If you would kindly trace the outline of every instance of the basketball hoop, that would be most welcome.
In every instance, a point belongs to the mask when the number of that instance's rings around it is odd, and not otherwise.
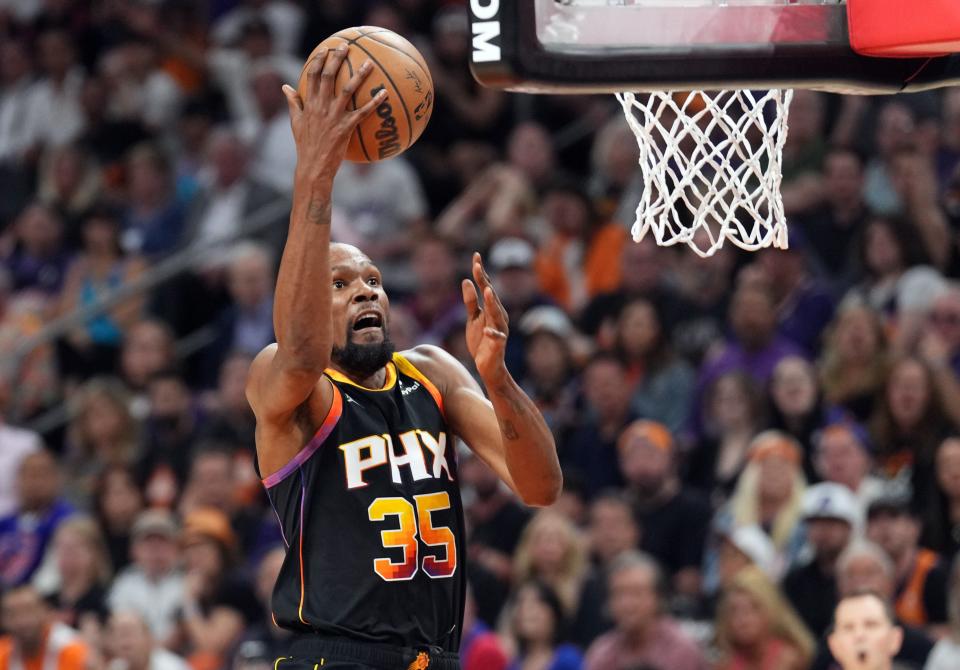
[[[628,92],[616,94],[630,127],[637,139],[644,188],[631,234],[637,242],[652,231],[659,246],[686,244],[702,257],[712,256],[727,240],[750,252],[767,247],[787,248],[787,226],[780,194],[782,153],[787,131],[787,116],[793,90],[752,91],[747,89],[712,92],[677,93],[666,91],[638,94]]]

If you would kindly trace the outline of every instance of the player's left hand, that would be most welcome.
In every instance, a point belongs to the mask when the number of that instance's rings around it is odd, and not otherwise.
[[[485,270],[479,253],[474,253],[472,266],[473,282],[468,279],[462,280],[462,294],[467,313],[466,336],[467,346],[482,379],[488,379],[505,371],[504,358],[505,347],[508,334],[508,315],[492,286],[490,279]],[[482,300],[482,305],[478,295],[478,289]]]

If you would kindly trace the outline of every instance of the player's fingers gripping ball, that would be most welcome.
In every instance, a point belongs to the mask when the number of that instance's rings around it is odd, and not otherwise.
[[[431,115],[434,101],[433,81],[424,59],[417,49],[407,40],[390,30],[373,26],[361,26],[341,30],[320,43],[306,60],[308,64],[316,55],[318,50],[347,46],[348,54],[338,73],[334,90],[338,94],[366,60],[371,61],[372,71],[351,98],[348,108],[359,109],[382,89],[387,90],[387,96],[365,120],[359,124],[350,140],[345,159],[356,162],[374,162],[398,155],[410,147],[420,137]],[[299,95],[304,97],[308,79],[305,75],[306,66],[298,84]]]

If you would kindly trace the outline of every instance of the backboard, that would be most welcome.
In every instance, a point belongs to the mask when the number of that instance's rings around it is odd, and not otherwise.
[[[844,2],[816,0],[470,0],[472,43],[471,67],[477,79],[485,85],[514,91],[556,93],[757,88],[809,88],[870,93],[891,93],[941,86],[953,78],[960,85],[960,69],[953,58],[881,58],[860,56],[851,49]]]

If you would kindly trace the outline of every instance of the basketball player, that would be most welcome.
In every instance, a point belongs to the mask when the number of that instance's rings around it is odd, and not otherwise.
[[[894,658],[900,650],[903,638],[903,630],[895,623],[890,605],[876,592],[860,591],[841,598],[835,609],[832,630],[828,639],[829,648],[844,670],[892,670]]]
[[[289,548],[272,597],[273,614],[279,626],[298,633],[276,670],[456,668],[465,590],[464,520],[457,479],[454,435],[464,440],[527,505],[549,505],[558,497],[562,482],[553,439],[541,415],[503,365],[508,320],[477,254],[473,258],[472,273],[481,297],[470,280],[463,280],[467,343],[490,400],[463,366],[440,348],[422,346],[397,354],[389,338],[389,304],[377,267],[358,248],[330,243],[331,186],[353,130],[382,100],[382,93],[358,110],[347,109],[351,96],[370,72],[369,62],[360,68],[337,95],[332,88],[346,51],[321,52],[307,67],[308,87],[303,98],[285,85],[298,157],[289,232],[276,286],[274,320],[278,343],[266,347],[251,365],[246,394],[255,413],[258,466]]]

